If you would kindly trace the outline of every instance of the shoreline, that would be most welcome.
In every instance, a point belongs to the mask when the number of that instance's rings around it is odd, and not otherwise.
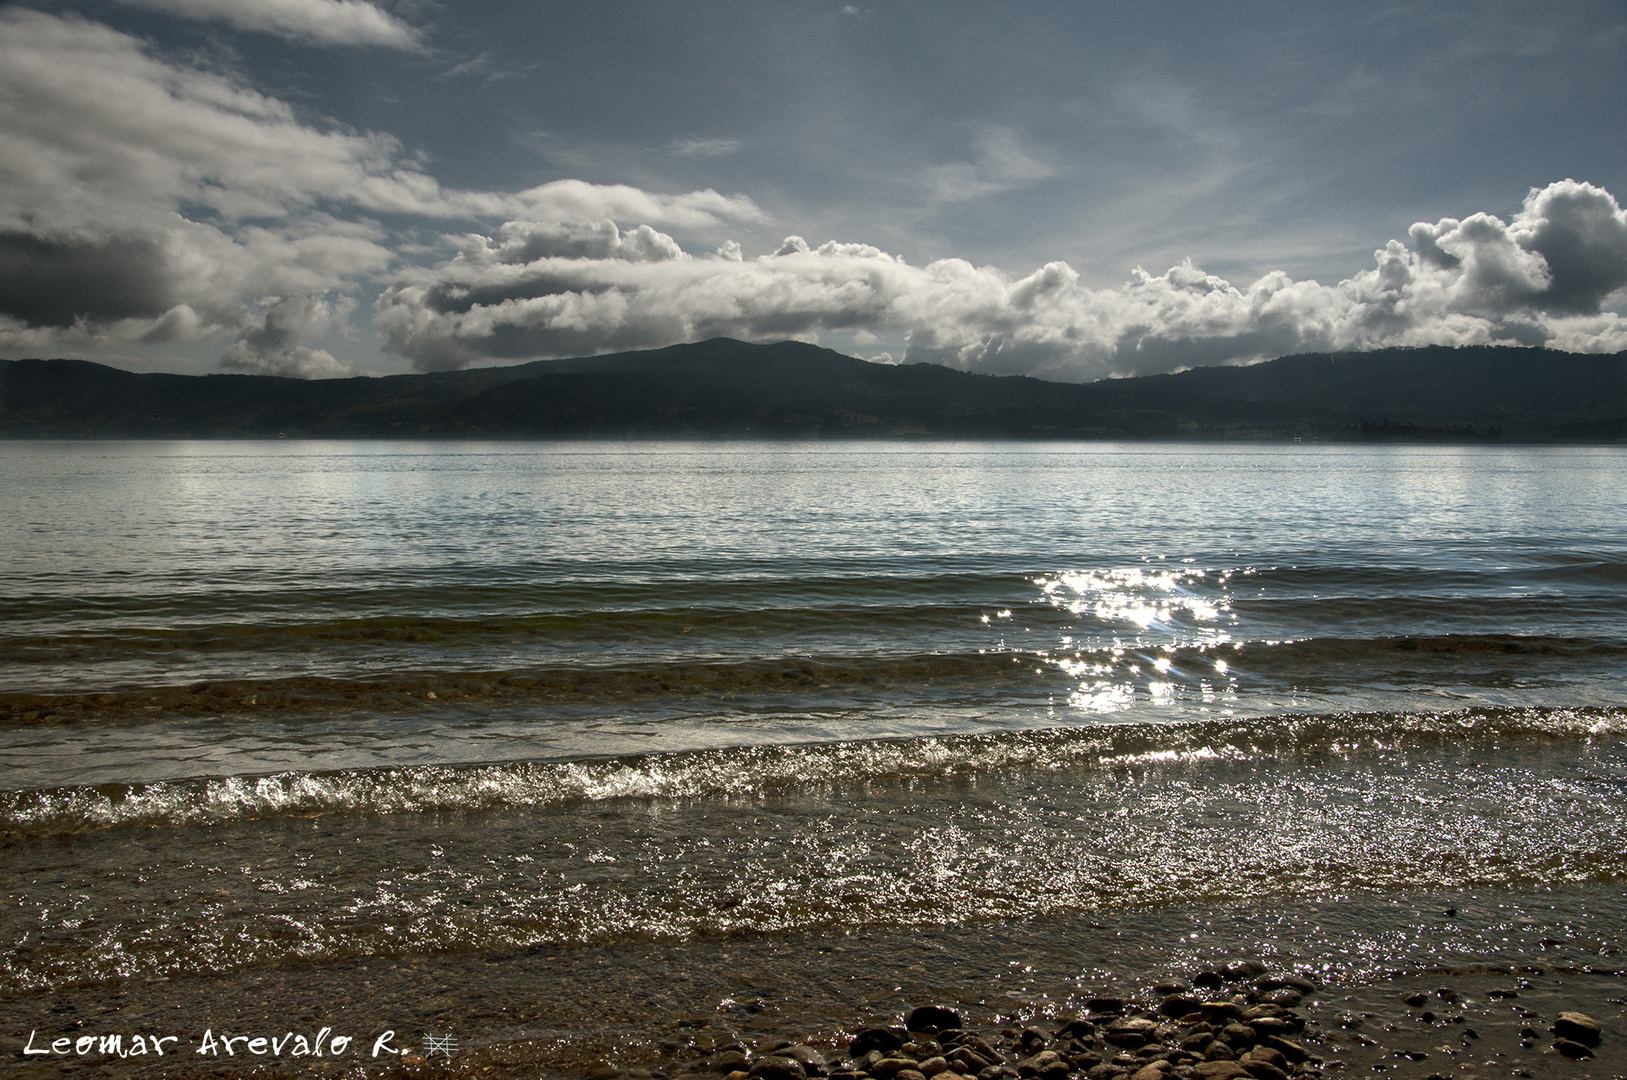
[[[1037,1030],[1049,1049],[1068,1022],[1083,1017],[1096,1044],[1063,1048],[1077,1067],[1038,1080],[1111,1080],[1140,1072],[1100,1068],[1142,1050],[1107,1040],[1114,1021],[1151,1020],[1172,1078],[1199,1077],[1203,1056],[1180,1062],[1179,1046],[1196,1036],[1205,1004],[1231,1000],[1244,1020],[1260,1004],[1282,1009],[1294,1031],[1266,1031],[1248,1051],[1268,1037],[1288,1038],[1307,1053],[1286,1076],[1503,1077],[1627,1077],[1627,979],[1609,942],[1569,953],[1518,939],[1504,956],[1439,963],[1357,964],[1341,948],[1340,925],[1368,910],[1350,900],[1342,917],[1324,900],[1327,928],[1311,927],[1310,902],[1060,916],[1007,925],[816,931],[385,957],[259,968],[159,981],[134,980],[0,998],[0,1039],[15,1073],[29,1077],[476,1077],[493,1080],[725,1080],[786,1045],[811,1047],[831,1080],[916,1080],[856,1071],[847,1052],[862,1029],[898,1027],[918,1005],[945,1005],[1014,1068],[1024,1059],[1023,1031]],[[24,1040],[37,1030],[38,1038],[142,1032],[178,1036],[165,1059],[21,1058]],[[340,1059],[284,1057],[196,1053],[200,1036],[275,1037],[324,1029],[352,1040]],[[1561,1011],[1584,1012],[1603,1029],[1592,1058],[1574,1062],[1554,1052],[1552,1027]],[[1552,907],[1554,919],[1587,931],[1575,914],[1612,885],[1599,883]],[[1265,972],[1213,986],[1199,976],[1254,958]],[[1192,994],[1200,1008],[1175,1017],[1158,1011],[1170,994]],[[387,1031],[406,1055],[369,1057],[373,1042]],[[457,1040],[454,1056],[426,1052],[426,1035]],[[1494,891],[1466,904],[1500,908],[1513,894]],[[1113,997],[1125,1004],[1119,1015],[1091,1007]],[[979,1071],[970,1080],[1031,1080]],[[796,1080],[760,1072],[737,1080]],[[1281,940],[1299,926],[1303,941]],[[1423,1007],[1401,1000],[1422,994]]]

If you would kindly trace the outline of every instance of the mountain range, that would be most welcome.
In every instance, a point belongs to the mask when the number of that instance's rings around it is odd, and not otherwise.
[[[1075,384],[961,372],[935,364],[877,364],[797,341],[762,344],[718,339],[655,350],[436,373],[312,381],[259,375],[138,374],[75,359],[0,361],[0,437],[275,438],[906,437],[1084,439],[1252,439],[1579,442],[1627,442],[1627,353],[1586,355],[1517,347],[1436,347],[1290,356],[1249,366],[1197,368],[1172,374]]]

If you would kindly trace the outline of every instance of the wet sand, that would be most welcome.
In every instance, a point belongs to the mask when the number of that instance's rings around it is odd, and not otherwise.
[[[834,1062],[861,1026],[898,1024],[914,1005],[949,1005],[993,1044],[1028,1026],[1050,1035],[1066,1019],[1087,1013],[1090,999],[1109,996],[1154,1009],[1160,983],[1190,983],[1198,971],[1257,956],[1273,971],[1299,973],[1319,986],[1293,1009],[1304,1019],[1305,1074],[1344,1077],[1512,1076],[1598,1078],[1627,1076],[1627,981],[1602,956],[1549,937],[1532,942],[1524,960],[1388,969],[1362,964],[1309,926],[1309,907],[1296,902],[1268,916],[1257,909],[1194,908],[939,929],[801,933],[363,959],[342,963],[257,968],[215,977],[104,984],[0,1000],[0,1031],[10,1074],[30,1077],[413,1076],[572,1077],[722,1075],[716,1055],[732,1046],[750,1055],[782,1041],[811,1045]],[[165,1056],[22,1055],[31,1032],[37,1049],[58,1040],[122,1033],[127,1051],[135,1034],[175,1036]],[[1560,1011],[1585,1012],[1604,1032],[1591,1060],[1572,1061],[1554,1053],[1552,1026]],[[312,1036],[323,1028],[351,1039],[341,1057],[288,1057],[288,1032]],[[196,1053],[206,1030],[215,1038],[283,1037],[284,1056],[252,1053],[248,1041],[236,1042],[233,1055]],[[1193,991],[1206,999],[1260,992],[1238,984]],[[372,1044],[388,1030],[395,1033],[375,1059]],[[429,1039],[456,1039],[451,1057]]]

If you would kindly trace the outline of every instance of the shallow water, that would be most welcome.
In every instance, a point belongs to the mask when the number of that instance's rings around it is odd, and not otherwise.
[[[1352,975],[1429,960],[1451,928],[1418,945],[1417,907],[1383,898],[1566,888],[1616,914],[1627,867],[1627,453],[1613,449],[944,444],[398,444],[278,443],[0,443],[0,819],[2,992],[61,993],[102,983],[534,949],[651,948],[730,937],[945,931],[998,936],[1037,924],[1068,940],[1106,918],[1362,897],[1360,939],[1418,946],[1353,948],[1350,925],[1322,934]],[[1454,962],[1509,961],[1517,946],[1473,934],[1448,948]],[[1577,945],[1580,964],[1616,956],[1620,933],[1599,930]]]

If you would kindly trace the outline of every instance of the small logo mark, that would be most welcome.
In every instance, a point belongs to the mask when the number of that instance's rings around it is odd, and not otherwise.
[[[437,1053],[444,1054],[449,1060],[458,1050],[456,1037],[450,1034],[438,1037],[429,1033],[425,1033],[424,1040],[426,1055],[432,1057]]]

